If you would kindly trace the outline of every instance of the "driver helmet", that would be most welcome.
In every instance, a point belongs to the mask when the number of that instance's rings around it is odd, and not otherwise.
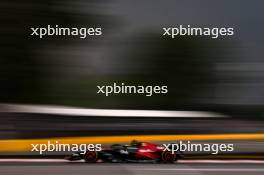
[[[136,146],[140,143],[136,140],[132,140],[130,144],[132,146]]]

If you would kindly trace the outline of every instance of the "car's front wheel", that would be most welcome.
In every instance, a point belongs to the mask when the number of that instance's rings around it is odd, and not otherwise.
[[[167,163],[174,163],[175,162],[177,158],[176,153],[172,154],[173,153],[169,151],[166,151],[162,152],[161,158],[162,162]]]
[[[97,162],[98,158],[98,156],[97,152],[93,151],[88,151],[83,155],[84,157],[84,159],[86,163],[93,163]]]

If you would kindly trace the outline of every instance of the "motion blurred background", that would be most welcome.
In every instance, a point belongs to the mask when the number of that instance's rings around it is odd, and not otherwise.
[[[108,1],[100,0],[76,0],[39,1],[1,0],[0,5],[0,84],[0,102],[3,110],[5,104],[53,105],[88,108],[109,109],[173,110],[178,111],[206,111],[220,113],[229,117],[222,119],[176,119],[170,120],[166,118],[153,119],[131,118],[103,118],[79,116],[59,116],[34,114],[5,112],[0,113],[0,139],[46,138],[74,136],[115,135],[181,134],[263,133],[264,82],[263,35],[264,2],[260,0],[248,1],[239,0],[227,1],[205,0],[201,1],[193,0],[133,0],[112,0]],[[233,27],[235,32],[234,36],[215,39],[209,37],[183,36],[174,39],[162,38],[163,27],[173,27],[181,24],[204,27]],[[47,37],[40,39],[31,35],[30,27],[43,27],[56,24],[62,27],[103,27],[103,36],[80,39],[73,37]],[[97,86],[112,84],[114,82],[130,85],[168,85],[169,94],[157,94],[152,96],[115,94],[107,97],[101,94],[97,94]],[[262,140],[243,141],[248,152],[263,151]]]

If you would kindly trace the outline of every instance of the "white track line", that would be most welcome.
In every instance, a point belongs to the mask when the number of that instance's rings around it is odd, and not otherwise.
[[[237,163],[252,163],[257,164],[255,163],[263,164],[264,162],[264,160],[179,160],[176,162],[181,163],[212,163],[219,164],[232,163],[236,164]]]
[[[211,112],[193,111],[175,111],[153,110],[138,110],[104,109],[93,109],[79,108],[59,106],[36,105],[4,104],[0,104],[0,112],[21,113],[45,114],[63,115],[66,116],[68,115],[73,116],[85,116],[108,117],[158,117],[181,118],[220,118],[227,117],[227,116],[220,114]]]
[[[236,164],[237,163],[242,163],[249,164],[247,163],[258,164],[264,164],[264,160],[180,160],[176,162],[179,163],[184,163],[188,164],[202,163],[219,164],[232,163]],[[73,162],[83,162],[83,160],[77,161],[70,161],[63,159],[22,159],[9,158],[7,159],[0,159],[0,162],[49,162],[53,163]]]
[[[252,169],[254,168],[246,168],[248,169],[244,168],[231,168],[233,169],[229,168],[164,168],[166,169],[162,168],[160,169],[154,168],[150,169],[139,169],[137,170],[150,171],[199,171],[204,172],[202,171],[211,172],[215,171],[222,172],[264,172],[264,169],[262,168]]]
[[[35,163],[33,162],[38,162],[43,163],[41,162],[46,163],[44,162],[48,163],[50,162],[51,163],[59,163],[70,162],[70,161],[63,159],[15,159],[9,158],[11,159],[0,159],[0,162],[30,162]],[[82,161],[71,161],[74,162],[84,162]]]

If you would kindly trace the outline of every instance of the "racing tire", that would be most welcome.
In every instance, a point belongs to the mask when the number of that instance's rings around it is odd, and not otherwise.
[[[87,151],[83,156],[84,159],[86,163],[96,163],[98,159],[98,153],[95,151]]]
[[[162,152],[161,159],[163,163],[173,163],[177,160],[177,156],[175,152],[173,155],[171,151],[164,151],[166,152]]]

